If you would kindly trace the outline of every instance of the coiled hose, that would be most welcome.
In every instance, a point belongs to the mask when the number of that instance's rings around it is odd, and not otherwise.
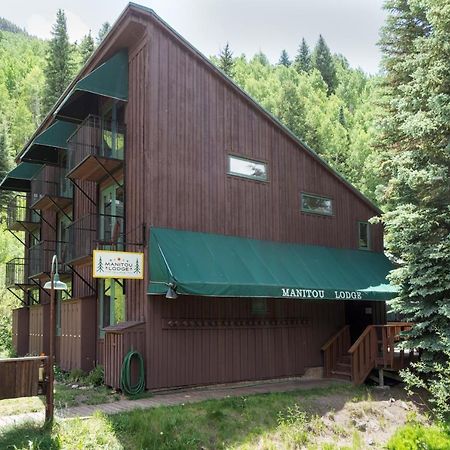
[[[142,356],[139,352],[131,350],[126,355],[124,358],[121,370],[120,385],[122,391],[129,395],[135,395],[140,393],[144,390],[145,386],[145,382],[144,363]],[[138,359],[138,379],[135,385],[131,385],[131,362],[134,356]]]

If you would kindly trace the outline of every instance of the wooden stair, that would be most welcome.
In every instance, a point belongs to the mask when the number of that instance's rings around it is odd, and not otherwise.
[[[396,344],[400,339],[400,332],[410,330],[412,325],[408,323],[393,323],[386,325],[369,325],[354,344],[350,346],[350,333],[348,325],[343,328],[330,339],[322,348],[324,355],[324,376],[351,381],[355,385],[363,384],[374,368],[398,371],[407,367],[413,360],[417,359],[414,351],[406,353],[402,350],[396,348]]]

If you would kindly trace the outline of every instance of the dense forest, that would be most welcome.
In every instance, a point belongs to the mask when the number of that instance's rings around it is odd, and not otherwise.
[[[412,385],[428,388],[441,415],[450,412],[450,81],[450,7],[447,0],[385,0],[388,15],[379,43],[384,56],[380,75],[372,76],[350,66],[344,55],[333,54],[332,49],[318,33],[317,42],[300,41],[297,53],[291,57],[281,48],[279,61],[271,63],[262,52],[252,56],[235,56],[229,43],[210,60],[318,154],[386,212],[380,219],[386,229],[386,249],[399,266],[391,275],[391,280],[400,290],[391,306],[415,325],[406,344],[422,350],[422,362],[405,378]],[[0,20],[0,176],[12,167],[13,159],[67,85],[108,31],[109,24],[104,24],[95,39],[89,34],[79,43],[69,43],[64,12],[59,10],[50,41],[39,40],[5,19]],[[11,307],[14,301],[5,291],[0,272],[0,345],[7,341]],[[3,273],[5,262],[19,253],[19,245],[1,226],[0,262]]]

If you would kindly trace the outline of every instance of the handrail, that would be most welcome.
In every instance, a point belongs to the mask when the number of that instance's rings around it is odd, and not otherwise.
[[[405,359],[404,350],[401,349],[398,353],[398,359],[395,355],[395,342],[399,340],[401,332],[411,329],[413,324],[405,322],[397,322],[383,325],[369,325],[357,340],[351,347],[348,352],[351,358],[351,366],[352,382],[357,385],[363,383],[365,379],[376,366],[392,369],[399,368],[403,368],[405,364]],[[407,360],[410,362],[414,356],[410,353]]]
[[[374,326],[375,328],[375,325],[368,325],[364,331],[350,348],[348,351],[349,354],[353,354],[357,349],[360,345],[361,343],[371,331]]]
[[[322,348],[322,350],[324,353],[324,377],[330,377],[335,369],[336,370],[339,359],[345,355],[350,344],[350,328],[347,324],[332,337],[328,340]]]
[[[334,342],[338,337],[348,329],[349,329],[349,325],[346,325],[331,337],[321,348],[322,351],[326,351]]]

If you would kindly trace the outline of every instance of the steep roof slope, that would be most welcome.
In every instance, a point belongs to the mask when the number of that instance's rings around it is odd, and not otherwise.
[[[105,38],[86,63],[72,82],[58,100],[52,109],[24,148],[25,150],[36,136],[52,123],[54,113],[73,87],[75,83],[106,59],[106,55],[110,55],[113,45],[123,33],[123,25],[130,15],[137,15],[142,17],[146,20],[152,20],[171,34],[173,38],[190,51],[192,55],[200,59],[206,66],[250,103],[255,108],[259,111],[286,135],[298,145],[301,149],[309,154],[323,166],[327,170],[373,210],[377,214],[383,213],[376,205],[357,189],[339,173],[335,170],[313,150],[303,142],[275,117],[263,107],[223,72],[218,68],[205,56],[177,32],[150,8],[131,2],[130,2],[113,25]],[[19,161],[23,151],[16,157]]]

